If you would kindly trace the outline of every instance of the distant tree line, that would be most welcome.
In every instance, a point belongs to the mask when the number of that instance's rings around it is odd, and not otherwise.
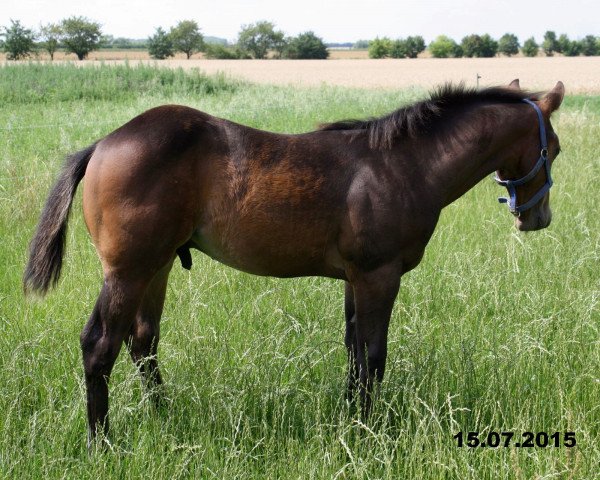
[[[310,31],[302,33],[295,37],[286,36],[282,31],[278,30],[272,22],[262,21],[242,26],[236,43],[231,45],[220,42],[205,42],[195,21],[182,21],[168,32],[161,27],[157,28],[154,34],[147,40],[148,50],[152,58],[163,59],[173,56],[177,51],[184,51],[190,59],[190,53],[201,52],[208,58],[233,59],[244,59],[248,58],[263,59],[270,55],[274,58],[305,59],[324,59],[328,57],[329,53],[322,39]],[[187,51],[182,48],[183,42],[188,44]]]
[[[214,37],[204,37],[197,22],[193,20],[182,20],[168,30],[158,27],[148,39],[136,40],[103,35],[100,24],[85,17],[73,16],[56,23],[41,25],[37,31],[24,26],[18,21],[11,20],[9,26],[0,27],[0,49],[4,51],[9,60],[24,59],[40,51],[46,51],[52,60],[59,49],[75,54],[79,60],[86,58],[90,52],[101,48],[124,49],[147,49],[152,58],[165,59],[173,56],[178,52],[184,53],[188,59],[195,54],[202,51],[207,58],[236,59],[253,58],[324,59],[328,57],[329,52],[323,40],[310,30],[294,37],[286,35],[271,22],[263,21],[241,26],[236,43],[230,44],[225,40]],[[513,56],[521,52],[524,56],[535,57],[541,52],[545,55],[588,56],[600,55],[600,37],[588,35],[578,40],[572,40],[565,34],[558,35],[553,31],[547,31],[540,45],[532,36],[521,44],[515,34],[507,33],[497,40],[486,34],[474,34],[465,36],[460,43],[444,35],[440,35],[427,46],[422,36],[411,36],[393,40],[387,37],[356,41],[353,48],[368,49],[369,58],[415,58],[427,48],[433,57],[440,58],[457,57],[493,57],[497,55]],[[349,47],[349,43],[331,45]]]
[[[529,38],[521,45],[516,35],[508,33],[497,40],[493,39],[489,34],[480,35],[474,34],[465,36],[460,43],[444,35],[439,36],[426,47],[434,58],[464,57],[493,57],[497,55],[513,56],[520,52],[526,57],[535,57],[541,52],[547,56],[552,56],[556,53],[568,56],[577,56],[582,55],[589,56],[600,55],[600,38],[590,34],[579,40],[570,40],[566,34],[561,34],[558,38],[555,32],[547,30],[541,44],[536,43],[534,36]],[[426,49],[423,37],[417,36],[404,39],[391,40],[387,37],[379,38],[370,41],[360,40],[354,44],[354,48],[368,49],[369,58],[413,58]]]
[[[52,60],[58,48],[63,48],[66,52],[75,54],[79,60],[85,59],[90,52],[97,49],[102,42],[101,28],[99,24],[84,17],[74,16],[65,19],[58,23],[51,23],[41,26],[37,32],[22,25],[19,21],[11,20],[11,26],[0,27],[0,46],[9,60],[17,60],[26,58],[40,49],[46,51]]]
[[[158,27],[149,39],[139,40],[113,37],[102,33],[100,24],[84,17],[70,17],[58,23],[41,25],[38,31],[25,27],[18,21],[11,20],[11,25],[0,27],[0,49],[4,51],[8,60],[20,60],[42,51],[47,52],[52,60],[59,49],[76,54],[79,60],[86,58],[90,52],[101,48],[124,49],[147,49],[151,57],[157,59],[165,59],[173,56],[178,52],[184,53],[188,59],[195,54],[202,51],[207,58],[228,58],[233,59],[258,58],[323,59],[327,58],[329,53],[322,39],[311,30],[292,37],[277,29],[272,22],[262,21],[242,26],[235,44],[229,45],[226,40],[213,37],[204,37],[197,22],[193,20],[182,20],[168,30]]]

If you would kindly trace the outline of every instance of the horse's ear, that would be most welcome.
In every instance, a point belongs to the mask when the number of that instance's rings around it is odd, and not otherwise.
[[[553,112],[559,108],[563,100],[565,92],[564,84],[560,81],[558,81],[555,87],[549,92],[540,100],[539,105],[542,111],[547,115],[549,115]]]
[[[514,79],[513,82],[512,80],[508,86],[508,87],[516,90],[520,90],[520,86],[519,79]]]

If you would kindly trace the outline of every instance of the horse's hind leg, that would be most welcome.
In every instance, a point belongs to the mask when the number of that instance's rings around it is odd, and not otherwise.
[[[88,447],[99,429],[106,434],[108,430],[108,380],[114,364],[126,335],[130,330],[147,285],[147,283],[136,279],[124,278],[114,274],[110,274],[105,277],[104,284],[92,314],[81,334],[81,344],[87,392],[88,438]]]
[[[129,332],[126,342],[132,359],[139,368],[143,383],[148,390],[154,403],[157,407],[160,402],[160,393],[159,388],[162,382],[157,360],[157,348],[159,340],[160,326],[160,321],[163,309],[166,292],[168,278],[173,262],[171,261],[156,274],[145,291],[143,299],[140,305],[134,322]]]

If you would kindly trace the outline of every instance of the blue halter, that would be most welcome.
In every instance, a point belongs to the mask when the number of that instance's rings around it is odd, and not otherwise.
[[[534,107],[538,117],[540,136],[541,150],[540,157],[528,174],[516,180],[502,180],[496,175],[494,178],[497,183],[507,188],[510,198],[502,197],[498,199],[500,203],[507,203],[510,211],[513,215],[518,216],[523,212],[531,208],[538,203],[549,190],[553,184],[550,171],[550,165],[548,157],[548,147],[545,126],[541,110],[535,103],[527,99],[522,100]],[[516,191],[516,187],[524,184],[532,180],[543,166],[545,167],[546,177],[546,182],[527,202],[521,205],[517,205]]]

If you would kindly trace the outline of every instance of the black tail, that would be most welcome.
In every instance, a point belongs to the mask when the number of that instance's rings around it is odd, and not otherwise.
[[[34,236],[30,244],[29,260],[23,278],[25,294],[36,292],[43,296],[51,286],[55,286],[60,276],[67,229],[67,225],[72,202],[78,185],[84,176],[89,161],[96,147],[96,143],[68,157],[61,173],[47,200]]]

